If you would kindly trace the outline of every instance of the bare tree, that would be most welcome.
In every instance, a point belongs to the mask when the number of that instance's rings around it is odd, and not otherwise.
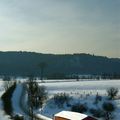
[[[11,77],[9,76],[4,76],[3,81],[4,81],[4,85],[5,91],[13,85],[14,83],[15,82],[11,81]]]
[[[115,95],[116,97],[119,91],[118,88],[117,88],[112,87],[108,89],[107,92],[107,93],[110,98],[110,99],[114,99],[115,97]]]
[[[47,66],[46,62],[41,62],[38,66],[40,67],[41,71],[41,80],[43,80],[44,74],[44,70]]]
[[[29,111],[30,119],[33,120],[33,89],[34,81],[34,77],[33,76],[29,76],[28,84],[27,85],[28,99]]]
[[[46,90],[44,86],[39,86],[35,79],[33,77],[29,77],[29,81],[27,85],[28,91],[28,97],[29,111],[31,118],[31,120],[33,120],[33,110],[39,108],[40,107],[41,109],[44,102],[47,98],[47,94]]]

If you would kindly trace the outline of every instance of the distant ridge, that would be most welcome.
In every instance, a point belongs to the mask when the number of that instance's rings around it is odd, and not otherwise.
[[[31,52],[25,52],[20,51],[20,52],[9,51],[7,52],[0,52],[0,75],[24,75],[24,76],[32,74],[35,75],[40,75],[40,68],[38,67],[38,63],[39,64],[42,62],[46,63],[47,65],[45,69],[45,75],[56,74],[56,73],[63,74],[92,74],[111,73],[120,73],[120,59],[118,58],[110,58],[101,56],[97,56],[83,53],[79,54],[46,54]]]

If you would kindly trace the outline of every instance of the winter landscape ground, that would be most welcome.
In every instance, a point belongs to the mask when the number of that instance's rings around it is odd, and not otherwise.
[[[38,80],[40,86],[45,86],[47,90],[48,94],[48,99],[46,103],[44,105],[42,109],[38,109],[37,111],[34,111],[37,115],[47,120],[50,118],[52,119],[54,114],[55,114],[63,110],[71,110],[70,107],[69,107],[64,104],[64,106],[63,107],[59,107],[55,105],[53,99],[51,98],[55,95],[54,94],[62,93],[66,93],[69,94],[72,98],[70,102],[72,104],[78,103],[87,104],[88,107],[91,108],[96,108],[96,105],[94,104],[95,98],[96,95],[98,94],[103,97],[102,102],[98,103],[97,107],[100,107],[103,102],[107,100],[106,99],[107,94],[106,90],[111,87],[115,87],[119,89],[120,91],[120,80],[98,80],[100,81],[92,80],[84,80],[80,81],[72,80],[60,80],[56,81],[50,80],[51,81],[45,80],[47,81],[42,82]],[[28,115],[21,109],[20,103],[22,91],[23,85],[23,83],[19,83],[16,88],[13,94],[12,101],[13,108],[14,110],[14,114],[18,114],[26,116]],[[119,95],[120,97],[120,92],[118,93],[118,97],[115,101],[114,99],[114,104],[116,105],[116,109],[114,113],[115,118],[113,119],[115,120],[119,120],[120,116],[120,102]],[[9,117],[6,115],[5,114],[3,110],[2,102],[0,99],[0,120],[9,120]],[[1,96],[4,92],[4,82],[2,81],[0,81],[0,94]],[[88,110],[86,113],[86,114],[91,115]],[[26,103],[25,100],[23,100],[24,104]],[[47,117],[44,117],[45,116]]]
[[[89,107],[95,107],[95,105],[93,104],[96,94],[99,94],[100,96],[104,96],[103,100],[102,102],[106,101],[104,100],[107,95],[107,94],[106,90],[111,87],[115,87],[119,89],[120,91],[120,81],[118,80],[102,80],[98,81],[94,80],[95,81],[88,80],[87,82],[86,80],[84,81],[63,82],[55,83],[40,83],[40,85],[42,85],[46,86],[47,89],[49,94],[49,97],[52,97],[54,94],[59,93],[64,93],[64,92],[69,94],[69,95],[73,97],[73,101],[72,102],[76,103],[78,102],[88,104]],[[63,107],[65,108],[59,108],[54,105],[54,103],[52,104],[51,105],[52,101],[48,101],[48,104],[43,108],[42,113],[42,114],[46,114],[44,115],[51,117],[56,113],[59,112],[64,109],[66,110],[70,110],[70,108],[65,106]],[[118,120],[119,120],[120,116],[120,101],[119,99],[115,100],[115,103],[117,107],[115,114],[116,118],[113,119]],[[118,97],[120,94],[119,92]],[[87,114],[89,114],[88,112]]]

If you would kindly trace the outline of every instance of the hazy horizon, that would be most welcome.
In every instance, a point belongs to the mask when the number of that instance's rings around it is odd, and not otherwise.
[[[15,0],[12,1],[6,0],[0,2],[0,27],[1,25],[0,34],[0,51],[29,51],[41,53],[62,54],[85,53],[93,54],[103,56],[118,58],[120,58],[120,17],[119,13],[120,9],[120,1],[118,0],[112,1],[114,0],[59,0],[61,1],[51,0],[23,0],[19,1]]]
[[[52,53],[48,52],[47,54],[47,52],[45,53],[43,52],[31,51],[17,50],[19,51],[15,50],[17,51],[0,51],[1,52],[26,52],[30,53],[28,52],[32,53],[45,54],[58,55],[67,55],[80,54],[86,54],[91,55],[104,57],[111,58],[116,58],[120,59],[120,57],[112,57],[105,55],[96,54],[88,53],[81,53],[83,52],[79,53],[75,52],[77,53]]]

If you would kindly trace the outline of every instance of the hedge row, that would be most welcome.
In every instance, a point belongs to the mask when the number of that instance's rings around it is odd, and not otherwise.
[[[16,83],[15,83],[10,87],[8,88],[4,94],[3,94],[1,98],[2,98],[3,102],[4,112],[5,110],[6,114],[10,115],[11,117],[13,112],[12,104],[12,100],[11,102],[12,96],[12,95],[16,87]]]

